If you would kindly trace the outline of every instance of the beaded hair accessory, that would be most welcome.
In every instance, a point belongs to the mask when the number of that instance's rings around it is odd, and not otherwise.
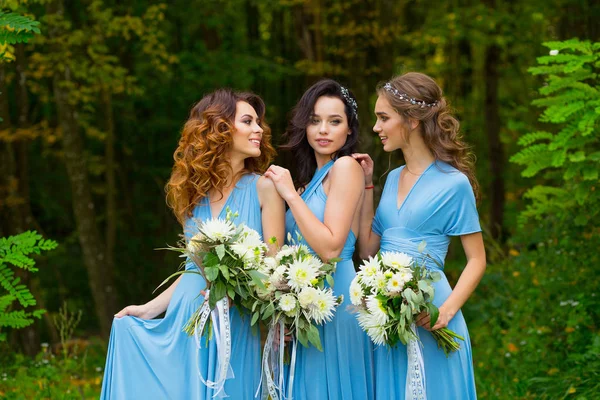
[[[348,90],[348,89],[343,86],[340,85],[340,87],[342,95],[346,101],[351,107],[353,110],[355,116],[357,115],[357,111],[358,107],[356,100],[351,96]]]
[[[411,97],[404,93],[401,93],[388,82],[382,87],[387,91],[393,94],[397,98],[404,101],[409,102],[414,105],[418,105],[422,108],[429,107],[433,107],[437,105],[439,101],[435,101],[431,103],[426,103],[425,101],[421,101]]]

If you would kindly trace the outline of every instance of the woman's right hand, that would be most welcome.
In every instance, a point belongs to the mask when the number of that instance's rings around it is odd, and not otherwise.
[[[374,163],[372,159],[368,154],[364,153],[352,153],[352,157],[359,162],[360,166],[362,167],[365,178],[365,185],[369,186],[373,184],[373,179]]]
[[[152,311],[150,307],[146,304],[142,305],[131,305],[124,308],[115,315],[116,318],[121,318],[125,316],[132,316],[137,317],[143,319],[153,319],[158,314]]]

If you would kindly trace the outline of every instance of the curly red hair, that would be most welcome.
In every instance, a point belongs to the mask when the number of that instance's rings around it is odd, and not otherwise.
[[[233,143],[232,136],[237,103],[241,101],[246,102],[255,109],[263,132],[259,157],[246,159],[244,169],[240,174],[249,173],[264,173],[276,153],[271,144],[271,130],[264,121],[265,105],[262,99],[255,94],[244,92],[237,92],[227,89],[220,89],[203,97],[192,109],[189,117],[183,127],[181,137],[173,156],[175,161],[170,178],[166,186],[167,203],[172,209],[179,222],[183,225],[186,219],[191,216],[193,208],[202,198],[206,197],[211,189],[216,189],[222,196],[222,188],[228,183],[233,172],[227,154]]]

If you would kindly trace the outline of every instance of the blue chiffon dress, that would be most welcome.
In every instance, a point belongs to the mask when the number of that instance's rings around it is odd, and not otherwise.
[[[183,332],[183,328],[190,317],[201,305],[204,299],[199,293],[206,287],[205,280],[198,274],[183,274],[172,296],[164,318],[147,320],[129,316],[113,320],[102,389],[101,399],[122,400],[143,399],[172,400],[212,399],[215,392],[200,381],[199,370],[205,379],[215,381],[217,377],[217,350],[215,340],[206,341],[206,334],[201,340],[201,349],[197,348],[195,339]],[[260,337],[256,329],[251,329],[249,315],[238,312],[235,308],[230,311],[231,327],[231,365],[234,377],[225,381],[224,391],[232,399],[252,399],[260,380]],[[237,224],[243,223],[262,234],[261,210],[256,186],[258,175],[248,174],[242,176],[229,196],[218,218],[225,218],[227,207],[240,215],[233,221]],[[212,217],[208,199],[204,198],[193,211],[193,218],[186,221],[184,232],[188,240],[196,231],[194,220],[204,220]],[[197,269],[195,264],[188,262],[185,270]]]
[[[352,259],[356,238],[351,230],[340,255],[342,260],[338,262],[334,276],[334,295],[344,295],[344,302],[338,307],[332,320],[319,328],[323,352],[312,346],[307,349],[298,343],[296,367],[293,389],[293,398],[301,400],[366,400],[374,398],[374,380],[373,347],[371,341],[358,324],[355,315],[347,308],[350,304],[349,286],[356,273]],[[333,165],[333,160],[317,171],[301,196],[305,203],[320,221],[324,221],[325,208],[327,197],[323,189],[322,182]],[[295,240],[297,231],[302,235],[290,210],[286,214],[286,236],[289,231]],[[301,243],[308,246],[310,251],[314,253],[303,238]]]
[[[403,166],[392,171],[388,176],[374,220],[372,231],[381,237],[381,251],[403,252],[421,260],[424,256],[416,250],[423,239],[427,244],[425,252],[443,266],[451,236],[459,236],[481,231],[473,190],[466,176],[447,163],[436,161],[429,166],[418,179],[398,209],[397,203],[398,185]],[[475,399],[476,393],[470,339],[463,315],[459,310],[447,327],[464,337],[465,341],[460,341],[461,348],[447,357],[427,330],[418,327],[418,333],[423,345],[427,398],[436,400]],[[386,346],[378,346],[375,351],[376,397],[381,400],[404,399],[407,368],[407,348],[400,343],[393,350]],[[442,279],[435,283],[435,295],[433,303],[439,307],[448,297],[452,290],[442,268],[431,260],[426,260],[427,267],[440,272]]]

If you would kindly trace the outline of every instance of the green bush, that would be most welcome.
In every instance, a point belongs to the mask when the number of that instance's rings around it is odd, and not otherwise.
[[[540,242],[528,244],[535,249],[522,251],[512,249],[507,259],[489,267],[485,277],[465,308],[474,350],[474,359],[479,396],[484,399],[594,399],[600,391],[600,336],[598,332],[600,317],[600,295],[597,284],[597,266],[599,262],[600,232],[596,229],[582,235],[580,230],[556,229],[544,224],[539,231],[528,236],[539,238]]]

